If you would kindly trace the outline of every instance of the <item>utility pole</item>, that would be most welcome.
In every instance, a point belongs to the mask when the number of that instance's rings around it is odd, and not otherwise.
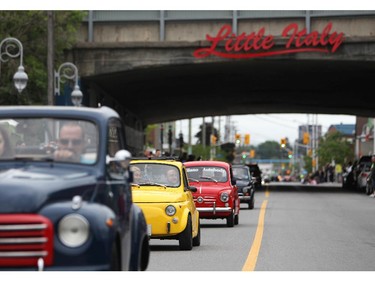
[[[47,71],[48,75],[47,98],[47,104],[49,105],[53,105],[54,103],[54,80],[55,82],[54,73],[54,12],[52,11],[47,11],[48,20],[47,27]]]

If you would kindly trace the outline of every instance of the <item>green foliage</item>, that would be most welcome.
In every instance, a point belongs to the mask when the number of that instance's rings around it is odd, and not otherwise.
[[[280,157],[280,145],[278,142],[274,141],[266,141],[266,142],[259,144],[257,148],[255,149],[256,151],[255,157],[259,159],[279,159]]]
[[[327,134],[325,138],[320,141],[319,146],[317,151],[319,159],[319,165],[323,167],[326,163],[330,163],[333,159],[337,163],[343,165],[349,160],[354,159],[354,155],[352,147],[350,143],[348,143],[340,132],[332,132],[334,133]]]
[[[203,160],[208,160],[210,157],[210,146],[203,147],[203,145],[197,144],[192,146],[192,154],[196,156],[197,159],[200,155],[201,156]]]
[[[48,18],[47,11],[39,11],[35,10],[27,11],[18,10],[16,11],[0,11],[0,32],[1,36],[0,41],[8,37],[13,37],[18,39],[21,43],[23,47],[23,65],[29,78],[26,89],[19,95],[15,89],[13,83],[13,75],[17,70],[20,58],[11,58],[5,63],[1,62],[0,85],[0,104],[4,105],[21,104],[47,104],[47,38],[48,27],[47,22]],[[86,12],[80,11],[54,11],[54,33],[55,51],[54,58],[55,70],[64,60],[64,50],[71,48],[76,42],[77,31],[81,24]]]

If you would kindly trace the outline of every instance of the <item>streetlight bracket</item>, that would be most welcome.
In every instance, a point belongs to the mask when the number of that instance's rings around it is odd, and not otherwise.
[[[78,70],[76,66],[72,63],[68,62],[65,62],[59,66],[58,71],[54,73],[54,82],[55,86],[54,87],[55,95],[60,95],[60,84],[61,82],[65,82],[67,80],[72,80],[75,82],[73,91],[71,94],[71,99],[72,103],[76,106],[81,106],[83,95],[78,84],[79,77],[78,76]]]
[[[14,81],[14,85],[20,94],[25,89],[28,80],[28,76],[24,70],[23,63],[23,47],[21,42],[17,38],[9,37],[2,40],[0,44],[0,62],[7,62],[11,58],[15,58],[20,57],[20,64],[18,68],[18,71],[14,74],[13,79]]]

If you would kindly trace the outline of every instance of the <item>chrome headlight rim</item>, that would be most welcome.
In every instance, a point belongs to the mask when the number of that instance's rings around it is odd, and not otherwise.
[[[175,206],[171,205],[169,205],[165,208],[165,212],[168,216],[172,216],[176,214],[176,210]]]
[[[81,246],[85,244],[89,240],[90,230],[90,225],[87,219],[83,216],[79,214],[68,214],[63,217],[60,221],[58,225],[58,231],[57,235],[62,244],[70,248],[76,248]]]
[[[222,192],[220,195],[220,200],[225,203],[229,201],[229,193],[227,192]]]

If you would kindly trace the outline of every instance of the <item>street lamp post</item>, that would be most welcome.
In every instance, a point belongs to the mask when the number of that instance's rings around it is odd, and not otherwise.
[[[23,63],[23,47],[21,43],[18,39],[12,37],[8,37],[8,38],[3,39],[0,44],[0,62],[4,62],[8,61],[8,58],[15,58],[19,56],[20,58],[20,64],[18,68],[18,71],[14,74],[13,78],[14,84],[19,93],[21,93],[25,88],[27,84],[28,78],[28,76],[24,70]],[[13,52],[16,50],[18,52]]]
[[[71,94],[71,100],[73,104],[73,105],[78,107],[81,106],[83,95],[78,84],[78,70],[76,66],[72,63],[68,62],[64,62],[66,63],[61,64],[57,72],[55,70],[55,95],[59,95],[60,93],[60,83],[66,81],[62,79],[74,80],[75,83],[73,92]]]

